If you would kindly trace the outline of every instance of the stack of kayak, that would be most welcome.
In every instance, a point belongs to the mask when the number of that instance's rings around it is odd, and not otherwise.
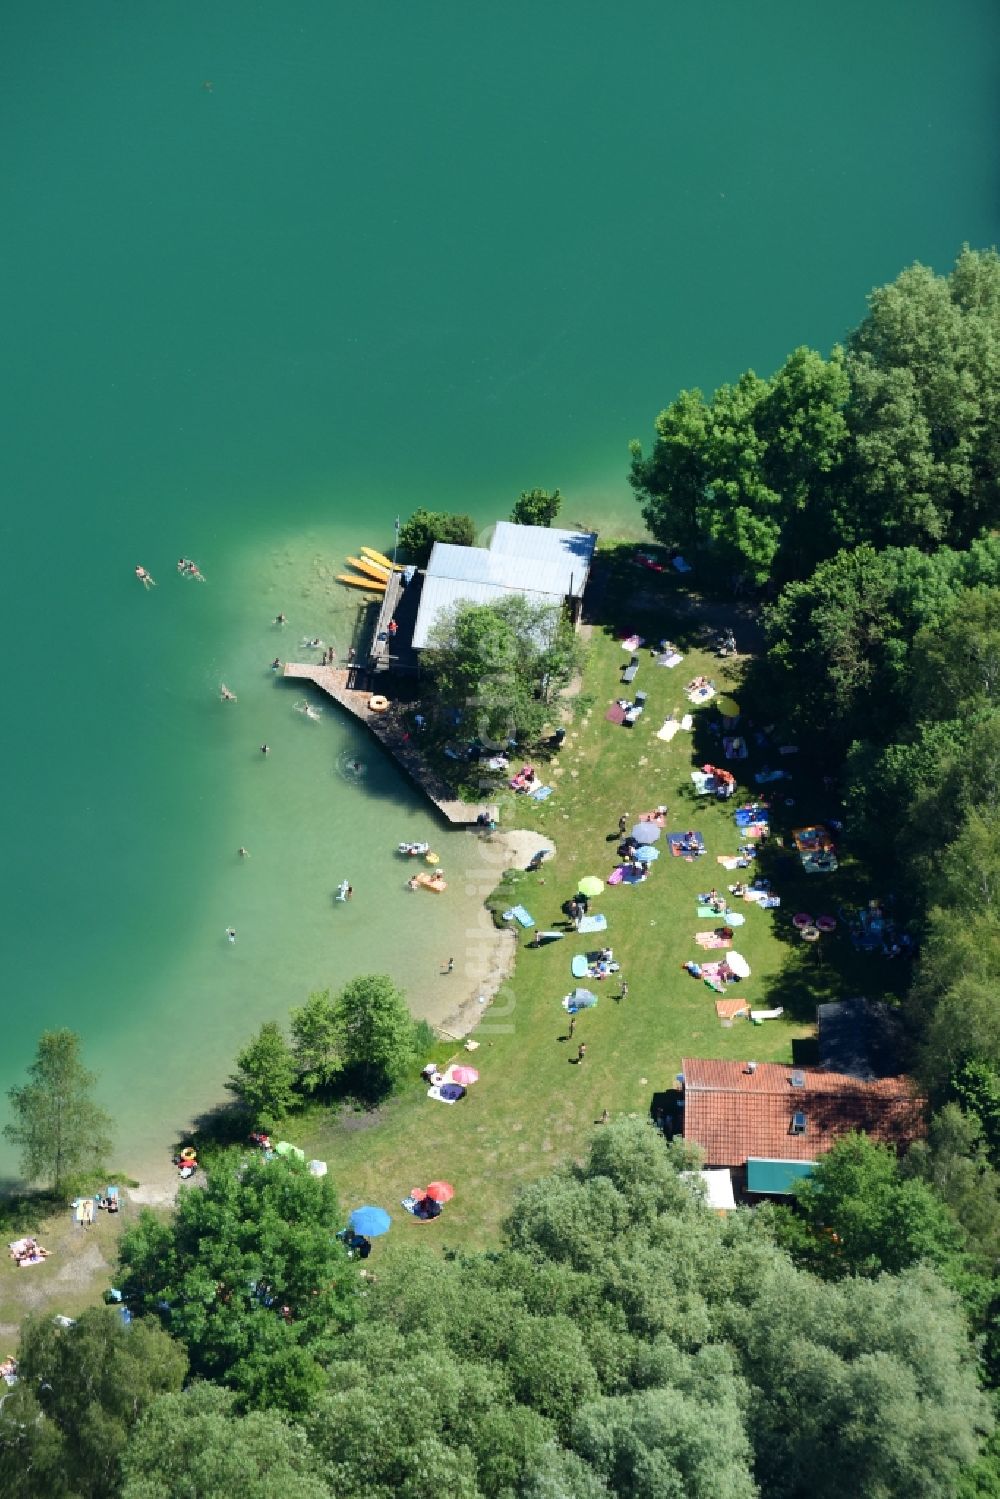
[[[391,574],[394,569],[391,560],[383,554],[373,549],[362,547],[360,557],[347,556],[347,565],[355,569],[355,573],[344,573],[337,576],[337,580],[343,584],[377,592],[384,592]]]

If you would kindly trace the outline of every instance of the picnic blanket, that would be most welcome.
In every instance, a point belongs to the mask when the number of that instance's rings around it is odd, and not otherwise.
[[[549,798],[553,793],[554,787],[544,785],[538,787],[529,793],[530,798],[538,802],[541,802]]]
[[[575,954],[571,962],[571,971],[573,976],[578,978],[587,976],[589,972],[589,962],[586,954]]]
[[[698,918],[703,919],[715,918],[722,923],[732,926],[739,926],[744,924],[746,919],[743,913],[735,912],[728,909],[721,913],[713,910],[711,906],[699,905],[697,912]]]
[[[687,700],[693,705],[699,706],[708,702],[711,698],[715,696],[715,689],[709,685],[706,685],[686,694]]]
[[[753,803],[736,809],[734,816],[735,823],[738,828],[745,828],[758,824],[767,824],[769,820],[769,812],[767,807],[759,803]]]
[[[698,848],[688,850],[680,847],[687,834],[683,832],[667,833],[667,841],[670,846],[673,856],[692,858],[698,853],[705,853],[705,848],[703,834],[695,830],[694,836]]]
[[[800,857],[803,868],[807,874],[833,873],[839,867],[837,857],[830,851],[817,851],[819,852],[803,853]]]
[[[724,905],[723,911],[719,911],[709,904],[700,904],[697,909],[697,914],[699,918],[706,919],[715,917],[721,920],[727,917],[727,913]]]
[[[732,871],[741,867],[746,867],[748,861],[739,856],[735,856],[718,855],[716,860],[727,870]]]
[[[624,710],[616,700],[607,710],[604,716],[607,721],[617,725],[622,725],[625,720],[625,708]]]
[[[667,718],[657,733],[657,738],[669,743],[680,729],[681,725],[678,721],[672,718]]]
[[[655,664],[664,667],[672,669],[684,660],[684,656],[674,651],[660,654],[655,659]]]
[[[518,905],[505,911],[502,919],[506,921],[515,920],[524,928],[531,928],[535,926],[535,921],[523,905]]]
[[[604,931],[607,927],[607,919],[605,915],[596,913],[582,917],[577,924],[577,930],[581,933],[588,933]]]
[[[715,1007],[718,1018],[723,1021],[729,1021],[747,1014],[749,1009],[747,1000],[740,998],[732,998],[715,1001]]]
[[[694,940],[702,949],[728,949],[732,947],[734,939],[724,937],[713,931],[701,931],[695,934]]]

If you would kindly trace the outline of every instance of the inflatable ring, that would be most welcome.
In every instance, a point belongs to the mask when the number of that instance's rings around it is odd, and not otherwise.
[[[180,1157],[182,1161],[195,1162],[197,1159],[197,1152],[195,1148],[188,1146],[180,1151]]]
[[[428,852],[425,856],[425,862],[429,865],[437,865],[440,861],[440,856],[433,852]]]
[[[369,711],[377,713],[383,713],[387,711],[390,705],[388,699],[381,695],[376,694],[370,697],[368,703]]]

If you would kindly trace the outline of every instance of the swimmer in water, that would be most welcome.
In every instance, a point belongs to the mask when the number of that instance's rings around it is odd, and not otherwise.
[[[275,657],[271,664],[271,669],[276,671],[282,669],[282,663],[279,657]]]
[[[237,697],[224,683],[220,685],[220,697],[223,702],[237,702]]]
[[[228,928],[226,931],[226,935],[230,944],[235,944],[237,937],[236,929]]]
[[[138,564],[135,568],[135,575],[142,583],[146,589],[156,586],[155,580],[144,566]]]
[[[249,850],[245,846],[241,846],[238,850],[238,856],[241,858],[250,858]]]
[[[260,751],[262,755],[266,756],[270,753],[270,749],[268,743],[263,743],[260,747]]]
[[[198,581],[205,581],[204,575],[200,571],[196,563],[192,561],[188,561],[186,569],[187,575]]]
[[[303,642],[303,647],[310,649],[317,649],[323,647],[323,642],[318,638],[304,639]]]
[[[182,574],[186,572],[190,565],[189,560],[182,557],[178,559],[177,566],[177,571]]]
[[[282,627],[287,621],[287,617],[282,611],[274,619],[273,623]]]

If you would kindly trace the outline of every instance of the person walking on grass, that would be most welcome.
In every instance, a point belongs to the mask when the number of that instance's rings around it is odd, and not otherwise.
[[[577,1066],[581,1064],[585,1057],[587,1049],[586,1043],[580,1043],[578,1048],[577,1059],[576,1057]]]
[[[576,1016],[572,1015],[569,1020],[567,1039],[572,1039],[575,1031],[576,1021]]]
[[[627,813],[620,815],[618,826],[619,835],[624,837],[628,824],[628,814]]]
[[[618,997],[619,1001],[623,1000],[628,996],[629,988],[628,982],[622,978]]]

